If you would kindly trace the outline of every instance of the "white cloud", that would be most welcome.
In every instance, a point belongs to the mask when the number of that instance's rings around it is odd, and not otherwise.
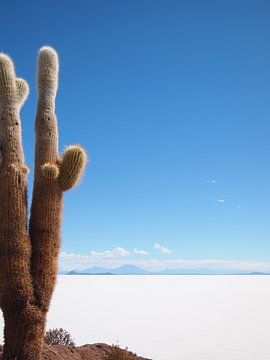
[[[221,198],[217,198],[213,199],[210,199],[219,203],[224,203],[227,201],[225,199]]]
[[[138,255],[149,255],[149,254],[146,250],[142,250],[134,249],[133,252],[133,254]]]
[[[209,183],[213,183],[213,184],[217,182],[215,179],[208,180]]]
[[[156,271],[167,269],[179,268],[186,269],[206,269],[219,270],[242,271],[255,271],[270,272],[270,262],[243,261],[233,260],[209,259],[200,259],[196,260],[188,259],[178,259],[156,260],[158,259],[133,260],[129,257],[128,261],[125,256],[115,256],[110,258],[102,257],[98,257],[91,255],[84,255],[72,253],[62,252],[59,258],[59,267],[61,271],[67,271],[75,269],[82,270],[94,266],[98,266],[106,268],[112,268],[127,264],[135,265],[149,270]]]
[[[167,248],[163,246],[158,243],[157,242],[154,246],[154,249],[156,249],[160,251],[161,253],[165,254],[172,253],[170,252],[172,251]]]
[[[130,252],[129,251],[124,249],[120,247],[117,247],[112,250],[105,250],[104,252],[100,252],[92,251],[91,250],[90,255],[93,257],[104,259],[109,258],[120,257],[125,256],[129,256],[130,254]]]

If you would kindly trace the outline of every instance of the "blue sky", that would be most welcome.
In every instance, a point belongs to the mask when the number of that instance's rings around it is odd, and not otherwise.
[[[81,143],[87,150],[91,160],[81,185],[65,195],[61,266],[66,268],[76,266],[130,263],[160,267],[182,265],[184,260],[190,266],[201,266],[201,261],[220,261],[221,266],[234,260],[240,267],[247,263],[254,268],[270,268],[270,28],[270,2],[265,0],[209,1],[192,0],[102,1],[16,1],[1,3],[1,39],[0,48],[14,59],[18,75],[27,79],[32,93],[22,111],[23,138],[27,161],[31,168],[30,183],[33,174],[34,119],[36,102],[35,69],[37,51],[43,45],[50,45],[56,48],[60,57],[60,82],[56,110],[59,121],[60,149],[71,143]]]

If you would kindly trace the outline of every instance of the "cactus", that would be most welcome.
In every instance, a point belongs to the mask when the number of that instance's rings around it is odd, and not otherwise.
[[[85,151],[78,145],[70,145],[65,151],[63,157],[60,168],[59,180],[59,184],[62,191],[66,191],[76,185],[80,179],[87,159]]]
[[[56,95],[58,84],[58,57],[56,51],[49,47],[42,47],[39,53],[38,64],[38,100],[35,124],[35,165],[34,184],[30,219],[28,227],[27,212],[27,179],[28,169],[24,162],[24,157],[21,137],[20,110],[28,94],[28,85],[23,79],[17,78],[12,61],[6,54],[0,54],[0,215],[0,304],[3,314],[5,323],[4,334],[4,350],[2,360],[12,359],[23,360],[40,360],[47,314],[56,280],[58,255],[60,244],[60,234],[63,192],[75,186],[82,175],[87,160],[85,151],[78,145],[67,147],[62,158],[58,152],[58,143],[57,120],[54,112]]]

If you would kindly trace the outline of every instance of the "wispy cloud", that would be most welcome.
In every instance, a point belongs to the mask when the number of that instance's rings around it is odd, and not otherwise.
[[[223,198],[215,198],[210,200],[217,202],[221,204],[225,203],[227,201]]]
[[[196,260],[190,259],[163,259],[161,260],[153,259],[135,260],[129,257],[128,261],[126,256],[102,257],[97,257],[94,255],[84,255],[72,253],[62,252],[59,259],[59,268],[63,271],[68,271],[74,269],[78,269],[82,270],[94,266],[99,266],[107,268],[112,268],[127,264],[131,264],[142,267],[149,270],[156,271],[167,269],[179,268],[186,269],[204,269],[219,270],[242,271],[255,271],[270,272],[270,262],[243,261],[233,260],[209,259],[200,259]]]
[[[157,243],[154,245],[154,249],[156,249],[160,251],[160,252],[164,254],[168,254],[172,252],[171,250],[163,246],[158,243]]]
[[[124,249],[125,248],[117,247],[112,250],[106,250],[103,252],[102,252],[91,251],[90,255],[93,257],[100,258],[102,259],[103,257],[104,259],[111,258],[126,256],[129,256],[130,254],[130,252],[129,251]]]
[[[138,255],[149,255],[149,254],[146,250],[142,250],[134,249],[133,252],[133,254]]]

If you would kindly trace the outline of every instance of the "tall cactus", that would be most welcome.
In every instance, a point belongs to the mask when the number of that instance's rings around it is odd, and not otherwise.
[[[27,207],[27,176],[28,170],[25,164],[21,138],[20,118],[19,113],[28,93],[28,87],[25,81],[16,77],[12,61],[8,56],[0,53],[0,213],[0,305],[2,309],[5,321],[4,336],[5,341],[4,346],[3,360],[40,360],[41,354],[46,318],[55,284],[57,271],[57,262],[60,244],[60,234],[63,192],[73,187],[79,180],[83,172],[86,162],[86,153],[80,146],[74,145],[67,148],[61,158],[58,152],[58,142],[57,121],[54,113],[55,107],[55,100],[58,83],[58,57],[56,51],[49,47],[43,47],[40,51],[38,61],[38,101],[35,126],[36,137],[35,146],[35,168],[34,185],[30,219],[28,232]]]

